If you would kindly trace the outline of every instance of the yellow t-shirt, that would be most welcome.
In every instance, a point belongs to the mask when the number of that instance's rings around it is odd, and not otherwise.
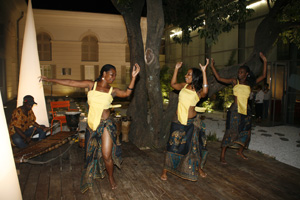
[[[89,91],[87,96],[88,100],[89,109],[88,118],[88,124],[90,128],[94,131],[96,130],[100,123],[102,115],[104,109],[109,109],[113,100],[111,93],[113,89],[113,87],[111,87],[108,93],[97,91],[96,90],[97,82],[95,82],[93,89],[94,90]]]
[[[190,106],[196,106],[196,105],[200,99],[199,98],[196,92],[188,89],[186,88],[187,84],[186,84],[179,94],[179,99],[177,113],[179,122],[184,125],[187,125],[188,115],[188,113]]]
[[[238,80],[237,82],[237,86],[236,84],[233,88],[233,93],[237,98],[238,109],[238,113],[245,115],[247,115],[247,111],[248,99],[250,95],[251,90],[250,86],[246,85],[239,84]]]

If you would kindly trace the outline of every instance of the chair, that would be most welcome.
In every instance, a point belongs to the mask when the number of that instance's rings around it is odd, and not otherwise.
[[[78,109],[70,109],[70,101],[52,101],[54,102],[50,102],[50,104],[52,116],[53,117],[51,121],[51,136],[53,132],[53,122],[55,121],[59,121],[60,123],[60,127],[62,132],[62,124],[67,123],[65,114],[59,114],[57,110],[58,109],[63,109],[64,112],[69,111],[78,111]]]

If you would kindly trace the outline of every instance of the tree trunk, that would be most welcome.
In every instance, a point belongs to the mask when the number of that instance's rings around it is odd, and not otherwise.
[[[169,138],[170,132],[171,123],[173,119],[176,114],[177,107],[178,103],[178,93],[175,92],[177,91],[171,91],[169,95],[169,103],[167,108],[165,112],[164,113],[162,123],[162,130],[160,135],[159,140],[157,144],[158,147],[162,147],[166,146],[166,144]]]
[[[134,0],[131,8],[117,3],[118,0],[111,0],[114,5],[119,11],[122,15],[124,19],[127,31],[128,44],[130,48],[130,52],[131,72],[132,70],[132,66],[136,63],[140,64],[141,70],[136,81],[135,87],[129,107],[127,111],[127,115],[132,117],[132,121],[130,127],[129,139],[135,144],[139,147],[145,146],[149,146],[151,142],[149,135],[149,127],[147,121],[147,102],[148,100],[146,84],[146,74],[144,58],[144,52],[142,36],[140,25],[141,14],[145,1],[141,0]]]
[[[145,56],[146,67],[147,77],[147,86],[149,101],[149,124],[150,128],[151,140],[154,142],[153,145],[157,146],[161,133],[163,113],[163,102],[160,81],[160,73],[159,52],[161,44],[161,39],[163,34],[164,28],[164,16],[162,4],[162,0],[147,0],[147,36]]]

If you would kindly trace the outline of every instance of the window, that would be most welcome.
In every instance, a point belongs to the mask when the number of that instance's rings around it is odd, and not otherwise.
[[[71,75],[71,68],[62,68],[62,75]]]
[[[48,34],[43,32],[44,33],[40,33],[37,35],[37,39],[38,49],[39,57],[40,61],[50,61],[52,60],[51,51],[51,38]]]
[[[94,81],[95,75],[95,70],[93,65],[85,65],[84,68],[85,66],[84,70],[85,70],[84,72],[85,78],[83,79],[88,80]]]
[[[40,67],[41,71],[41,75],[44,76],[48,77],[49,78],[55,78],[55,66],[49,65],[41,65]],[[52,85],[50,84],[52,83],[48,82],[43,81],[43,84],[46,85]]]
[[[82,61],[98,61],[98,41],[96,37],[91,35],[88,35],[82,39],[82,49],[81,47],[82,53]]]

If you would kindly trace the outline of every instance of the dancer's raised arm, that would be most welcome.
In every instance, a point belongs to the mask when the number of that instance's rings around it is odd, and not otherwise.
[[[134,86],[136,78],[140,71],[140,67],[137,63],[133,66],[132,77],[131,81],[126,90],[121,90],[117,88],[115,88],[114,93],[115,96],[125,98],[123,97],[128,97],[132,92],[134,90]]]
[[[207,57],[206,62],[207,63],[203,66],[200,62],[199,65],[200,66],[203,76],[203,82],[202,89],[200,93],[201,98],[205,97],[207,95],[208,91],[208,85],[206,71],[207,67],[209,63],[209,59]]]
[[[181,67],[183,62],[177,62],[175,66],[175,67],[172,79],[171,80],[171,87],[176,90],[180,90],[184,87],[186,83],[177,83],[177,78],[178,72]]]
[[[236,84],[236,79],[232,78],[224,78],[220,77],[218,73],[215,68],[214,63],[215,65],[215,62],[213,58],[211,58],[211,68],[216,79],[221,82],[228,84]]]
[[[260,53],[260,57],[263,61],[264,65],[263,63],[263,74],[259,77],[256,79],[256,83],[258,83],[265,79],[266,78],[267,70],[267,59],[263,53],[261,51]]]

